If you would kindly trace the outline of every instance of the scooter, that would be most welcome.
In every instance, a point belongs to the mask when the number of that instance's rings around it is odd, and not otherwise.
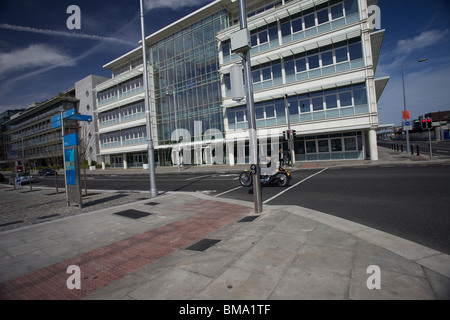
[[[284,168],[280,166],[275,170],[270,170],[270,164],[267,168],[261,168],[260,177],[260,181],[262,185],[274,184],[280,187],[284,187],[288,186],[290,181],[292,177],[290,172]],[[240,175],[239,180],[240,184],[244,187],[250,187],[253,182],[252,176],[256,170],[254,164],[252,169],[243,171]]]

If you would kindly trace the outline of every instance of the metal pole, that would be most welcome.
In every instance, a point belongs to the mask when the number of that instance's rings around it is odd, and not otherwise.
[[[256,165],[256,172],[253,176],[253,189],[255,208],[255,213],[262,213],[263,209],[262,200],[262,194],[260,178],[260,165],[257,141],[256,120],[254,104],[253,87],[251,72],[250,50],[243,53],[243,61],[246,91],[247,111],[249,130],[249,139],[251,158],[251,162]],[[239,7],[240,29],[247,29],[247,16],[245,2],[244,0],[239,0]]]
[[[144,13],[143,0],[140,0],[141,24],[142,47],[143,63],[143,81],[145,92],[145,98],[146,120],[147,137],[148,151],[149,169],[150,183],[150,193],[151,197],[158,197],[158,191],[156,187],[155,168],[154,151],[151,126],[150,107],[149,94],[148,81],[147,60],[146,45],[145,36],[144,17]]]
[[[65,186],[66,200],[67,207],[70,207],[70,204],[68,194],[67,178],[66,173],[65,151],[64,144],[64,124],[63,113],[61,110],[60,114],[61,126],[62,149],[63,159],[64,177]]]
[[[402,76],[403,92],[404,110],[405,111],[407,111],[406,102],[405,82],[404,75],[404,63],[402,63]],[[403,126],[405,130],[406,134],[407,152],[410,153],[409,134],[409,132],[405,125],[405,120],[403,120]]]
[[[428,129],[429,137],[429,146],[430,156],[430,160],[432,160],[432,151],[431,136],[431,129]]]

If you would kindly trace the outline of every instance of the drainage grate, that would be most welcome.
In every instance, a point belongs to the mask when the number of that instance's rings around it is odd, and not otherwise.
[[[20,221],[16,221],[2,224],[0,224],[0,227],[11,225],[16,224],[22,223],[25,221],[21,220]]]
[[[155,206],[160,204],[156,202],[149,202],[144,204],[152,206]]]
[[[61,215],[59,214],[51,214],[53,215],[41,216],[43,217],[38,217],[38,219],[45,219],[54,217],[59,216]]]
[[[251,222],[258,218],[260,216],[247,216],[237,222]]]
[[[203,239],[201,240],[187,248],[186,248],[187,250],[200,251],[204,251],[217,243],[221,241],[222,240],[208,239]]]
[[[134,219],[138,219],[151,215],[151,213],[135,210],[129,209],[131,210],[127,210],[115,213],[117,215],[118,215]]]

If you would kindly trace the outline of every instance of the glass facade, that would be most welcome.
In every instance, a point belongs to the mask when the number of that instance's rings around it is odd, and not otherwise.
[[[218,48],[216,37],[216,33],[228,26],[228,18],[226,10],[207,18],[157,43],[150,47],[150,60],[153,67],[155,90],[157,132],[159,145],[171,144],[171,134],[177,129],[185,129],[194,134],[194,122],[201,121],[203,131],[210,129],[217,129],[224,132],[221,102]],[[192,135],[193,141],[196,137]]]
[[[361,36],[319,48],[274,61],[252,67],[253,88],[256,91],[279,85],[302,81],[345,71],[359,68],[364,66]],[[226,89],[226,96],[231,96],[231,91],[230,74],[224,74],[224,82]],[[285,70],[285,77],[283,78],[282,68]]]
[[[329,119],[369,113],[366,84],[362,84],[339,87],[335,89],[323,90],[295,96],[288,98],[290,119],[291,124],[316,120]],[[257,128],[267,127],[281,125],[286,125],[287,121],[286,116],[285,103],[284,99],[276,99],[257,103],[255,104],[256,122]],[[248,129],[247,111],[246,107],[227,108],[228,130]]]
[[[361,15],[357,0],[329,0],[299,12],[286,5],[302,3],[296,0],[257,0],[247,8],[249,18],[260,14],[260,18],[250,20],[251,53],[254,58],[251,74],[255,96],[256,128],[269,128],[281,133],[289,123],[298,130],[294,149],[297,161],[314,161],[356,159],[364,159],[367,134],[366,123],[371,117],[369,102],[371,79],[364,77],[363,70],[370,67],[363,45],[367,40],[365,32],[357,32]],[[177,129],[188,131],[191,142],[204,141],[203,149],[207,143],[203,135],[207,130],[214,129],[226,134],[226,142],[235,144],[234,148],[240,152],[236,144],[243,138],[242,130],[248,129],[247,106],[230,104],[231,89],[229,65],[240,60],[240,56],[231,52],[231,43],[229,39],[234,29],[227,29],[237,23],[236,16],[237,3],[213,6],[216,13],[212,14],[211,7],[196,18],[183,20],[182,27],[172,26],[150,37],[149,57],[152,90],[150,94],[154,101],[155,150],[158,165],[174,165],[174,157],[172,136]],[[115,62],[115,76],[123,74],[122,80],[108,88],[104,85],[98,93],[98,116],[101,149],[111,154],[111,166],[141,165],[145,157],[146,132],[144,123],[145,111],[142,95],[143,89],[142,76],[136,76],[136,72],[125,74],[139,64],[139,58],[133,63],[129,61],[127,67]],[[281,93],[284,86],[289,89],[288,111]],[[308,90],[308,80],[314,80],[314,89]],[[113,155],[118,148],[124,148],[124,154]],[[361,124],[356,127],[351,119],[356,117]],[[283,11],[286,6],[290,15],[278,14]],[[287,148],[281,138],[280,147]],[[209,162],[203,159],[198,164]]]
[[[296,155],[296,161],[320,161],[343,160],[351,160],[364,159],[364,145],[361,131],[351,132],[329,134],[301,137],[297,137],[294,143],[294,147]]]
[[[286,18],[280,20],[280,24],[274,23],[255,29],[251,31],[251,42],[252,46],[251,53],[254,54],[278,47],[296,41],[306,39],[330,30],[338,29],[342,27],[356,22],[360,20],[357,0],[332,0]],[[231,53],[231,47],[230,40],[227,40],[222,43],[222,50],[224,63],[239,60],[239,55]],[[281,34],[281,39],[279,36],[279,31]]]

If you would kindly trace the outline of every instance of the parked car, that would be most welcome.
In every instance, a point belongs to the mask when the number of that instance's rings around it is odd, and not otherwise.
[[[38,175],[41,176],[46,176],[55,175],[55,171],[53,169],[47,168],[48,169],[43,169],[39,170]]]
[[[30,179],[32,183],[34,180],[33,176],[31,175],[27,172],[22,172],[18,173],[9,178],[9,184],[13,185],[16,177],[21,180],[21,184],[25,184],[30,183]]]

